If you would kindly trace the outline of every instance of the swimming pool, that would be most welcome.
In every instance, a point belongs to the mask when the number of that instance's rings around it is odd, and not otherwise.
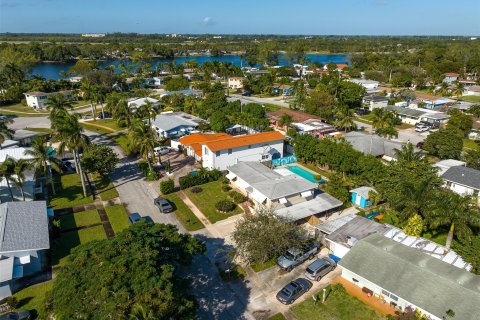
[[[317,183],[322,184],[325,182],[323,179],[316,180],[315,178],[315,174],[312,173],[298,166],[288,166],[287,169],[292,172],[305,179],[313,183]]]

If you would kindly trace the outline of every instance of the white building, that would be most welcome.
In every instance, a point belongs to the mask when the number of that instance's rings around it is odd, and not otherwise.
[[[237,136],[225,139],[210,141],[202,144],[202,165],[207,168],[224,170],[228,167],[241,162],[250,161],[270,161],[274,159],[283,157],[284,139],[284,134],[274,131],[241,136]]]
[[[478,198],[480,204],[480,170],[478,170],[461,165],[457,166],[453,166],[447,169],[441,176],[445,183],[445,187],[460,195],[469,195]]]
[[[229,77],[228,80],[228,88],[237,90],[239,89],[243,89],[243,82],[244,82],[246,78],[244,77]]]
[[[480,86],[478,85],[472,85],[474,86],[469,86],[465,88],[464,93],[463,95],[468,96],[480,96]]]
[[[377,108],[385,108],[388,104],[389,99],[387,97],[383,96],[369,95],[371,96],[365,96],[362,101],[363,105],[369,109],[371,111]]]
[[[197,129],[199,125],[205,121],[202,119],[186,113],[182,112],[166,111],[168,112],[163,112],[157,115],[153,121],[152,119],[151,126],[159,136],[166,138],[174,138],[184,136]]]
[[[105,37],[107,35],[103,33],[85,33],[87,34],[82,34],[82,37],[86,37],[95,38]]]
[[[142,106],[146,104],[148,102],[152,103],[153,107],[158,108],[160,108],[160,101],[156,99],[148,97],[144,98],[137,98],[132,100],[128,102],[128,107],[132,109],[137,109]]]
[[[40,92],[34,92],[24,93],[26,100],[27,105],[35,109],[43,109],[47,107],[48,99],[51,96],[57,94],[63,94],[66,98],[71,99],[73,98],[71,91],[63,91],[59,92],[48,93]]]
[[[380,299],[401,311],[418,310],[429,319],[436,320],[446,319],[448,310],[454,311],[454,316],[450,319],[477,320],[480,313],[480,277],[472,273],[424,253],[420,250],[410,247],[378,234],[373,234],[361,240],[342,258],[338,264],[342,269],[342,277],[360,288],[374,299]]]
[[[254,202],[256,207],[261,207],[271,209],[275,215],[279,216],[291,221],[303,221],[313,216],[320,216],[337,210],[342,206],[342,202],[328,194],[319,191],[316,184],[286,169],[272,170],[261,163],[257,162],[241,162],[227,168],[229,172],[227,176],[235,186],[250,198]]]

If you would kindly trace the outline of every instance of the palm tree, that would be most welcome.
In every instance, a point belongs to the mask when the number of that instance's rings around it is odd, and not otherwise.
[[[67,98],[62,94],[56,94],[51,96],[50,96],[47,102],[47,108],[50,112],[49,118],[52,123],[53,123],[53,119],[60,114],[68,114],[68,110],[71,110],[73,107],[71,100]]]
[[[293,117],[290,115],[286,113],[282,114],[278,122],[278,125],[283,127],[289,128],[293,121]]]
[[[386,137],[390,139],[393,137],[398,137],[398,131],[395,127],[395,122],[396,114],[393,112],[385,110],[380,108],[375,108],[372,113],[373,117],[372,118],[372,130],[377,128],[378,135]]]
[[[423,153],[419,151],[415,151],[415,147],[410,143],[406,144],[408,145],[403,145],[401,149],[395,149],[395,155],[398,162],[413,162],[422,161],[423,159]]]
[[[51,168],[55,169],[58,172],[60,172],[61,161],[58,159],[52,156],[51,151],[47,144],[45,137],[38,137],[31,143],[31,148],[25,151],[25,155],[29,155],[33,158],[31,161],[32,166],[35,170],[35,177],[42,175],[47,179],[47,183],[51,183],[52,191],[53,195],[56,195],[54,184],[52,180]]]
[[[12,158],[7,158],[2,164],[0,167],[0,174],[5,178],[10,195],[11,199],[11,201],[15,201],[14,198],[10,182],[12,181],[13,176],[15,173],[15,160]]]
[[[153,170],[150,159],[154,152],[155,143],[156,139],[156,134],[152,128],[141,120],[139,119],[135,119],[129,128],[128,133],[128,137],[131,144],[135,146],[135,147],[147,162],[150,170]]]
[[[472,196],[463,196],[450,191],[443,191],[438,194],[436,204],[431,212],[428,213],[427,220],[432,228],[436,228],[440,226],[449,226],[449,230],[446,242],[446,247],[450,249],[453,239],[455,230],[459,236],[463,238],[467,238],[472,235],[471,227],[476,227],[480,226],[480,215],[479,208],[473,202]]]
[[[83,97],[85,100],[90,102],[92,115],[95,120],[96,107],[95,103],[96,99],[96,86],[88,82],[82,82],[81,88],[83,92]]]
[[[102,114],[102,119],[106,118],[105,117],[104,112],[104,107],[103,105],[105,101],[106,95],[105,91],[102,87],[98,86],[95,86],[94,95],[94,97],[95,103],[100,105]]]
[[[31,168],[31,164],[27,160],[23,159],[19,159],[18,161],[14,161],[14,176],[12,176],[12,182],[15,184],[16,188],[20,190],[23,200],[24,202],[25,200],[25,195],[23,187],[24,187],[25,181],[26,180],[24,172],[28,169]]]
[[[1,120],[0,121],[0,144],[4,142],[5,138],[6,137],[10,139],[14,138],[13,137],[14,131],[9,128],[8,127],[7,125],[14,122],[13,121],[12,119],[3,119]]]
[[[456,87],[454,91],[452,92],[455,96],[459,97],[463,95],[465,89],[465,85],[464,83],[456,82]]]
[[[151,124],[151,120],[154,120],[159,111],[158,110],[154,105],[155,104],[146,98],[145,103],[138,108],[137,113],[139,113],[148,118],[148,122],[149,126]]]
[[[128,104],[127,100],[121,98],[112,110],[112,114],[113,118],[117,120],[117,122],[124,120],[126,123],[127,127],[130,127],[132,120],[134,117],[132,110],[128,105]]]
[[[84,197],[88,196],[87,195],[85,180],[81,163],[81,157],[79,151],[80,148],[89,144],[89,138],[83,134],[83,130],[78,121],[78,116],[75,114],[66,114],[63,116],[57,116],[52,122],[52,127],[57,127],[53,134],[53,140],[59,142],[60,142],[59,151],[63,153],[67,149],[71,150],[73,154],[76,168],[78,168],[78,174],[80,175]]]
[[[131,311],[129,315],[129,319],[132,320],[151,320],[156,319],[154,315],[151,311],[147,311],[143,306],[137,303],[133,306]]]
[[[337,108],[337,110],[336,114],[337,118],[336,125],[341,128],[345,129],[345,133],[349,130],[356,127],[354,120],[353,110],[349,109],[348,106],[342,106]]]

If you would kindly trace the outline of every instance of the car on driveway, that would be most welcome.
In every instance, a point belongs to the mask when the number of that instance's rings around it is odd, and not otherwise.
[[[430,127],[429,126],[419,125],[421,126],[416,126],[415,129],[416,132],[424,132],[429,131]]]
[[[312,283],[308,280],[303,278],[299,278],[293,281],[292,281],[284,287],[278,292],[276,296],[277,300],[286,305],[292,303],[302,295],[306,292],[308,292],[312,286]]]
[[[168,154],[171,150],[169,147],[165,146],[162,146],[154,148],[154,153],[156,156],[160,155],[164,155]]]
[[[158,207],[161,213],[169,213],[173,211],[173,207],[168,200],[160,197],[154,200],[154,204]]]
[[[10,312],[6,314],[0,316],[0,320],[26,320],[31,319],[31,313],[27,310],[23,310],[15,312]]]
[[[316,260],[312,263],[306,268],[305,275],[308,279],[316,281],[318,281],[331,271],[335,269],[336,265],[335,261],[328,257],[323,257]]]
[[[308,259],[313,259],[315,255],[319,251],[320,247],[320,243],[316,241],[308,241],[300,248],[292,248],[288,249],[286,253],[277,259],[277,264],[281,269],[289,272],[294,268]]]

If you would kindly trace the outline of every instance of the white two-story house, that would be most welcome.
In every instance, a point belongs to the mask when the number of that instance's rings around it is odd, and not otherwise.
[[[72,99],[72,92],[70,91],[62,91],[60,92],[45,93],[43,92],[32,92],[24,93],[26,100],[27,105],[35,109],[45,109],[47,106],[48,100],[50,96],[58,94],[63,94],[66,98],[71,99]]]

